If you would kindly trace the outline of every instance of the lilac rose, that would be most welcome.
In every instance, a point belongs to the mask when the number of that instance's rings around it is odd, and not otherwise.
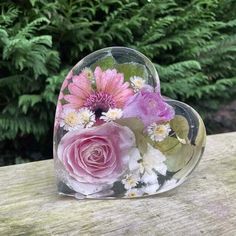
[[[61,140],[59,144],[57,154],[60,161],[61,161],[69,175],[67,185],[77,192],[84,195],[89,195],[104,191],[111,189],[114,182],[120,180],[127,170],[128,167],[130,151],[135,147],[135,138],[133,132],[127,127],[110,122],[105,124],[87,129],[72,131],[68,132]]]
[[[175,113],[173,108],[164,101],[160,93],[161,92],[155,91],[155,92],[148,87],[142,89],[137,93],[129,99],[125,105],[123,112],[123,117],[125,118],[132,117],[136,117],[140,119],[141,119],[145,126],[146,127],[153,123],[158,123],[165,122],[170,120],[174,118]]]

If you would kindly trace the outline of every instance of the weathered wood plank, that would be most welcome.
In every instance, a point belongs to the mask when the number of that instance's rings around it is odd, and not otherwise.
[[[74,199],[57,195],[55,185],[53,165],[52,160],[31,163],[0,168],[0,235],[106,235],[215,235],[236,235],[236,132],[208,137],[206,151],[204,156],[198,167],[188,180],[183,185],[168,193],[143,199],[125,200],[83,200],[79,201]]]

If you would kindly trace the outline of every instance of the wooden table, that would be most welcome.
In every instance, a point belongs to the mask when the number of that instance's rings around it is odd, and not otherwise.
[[[193,235],[229,235],[236,236],[236,132],[218,135],[208,136],[206,150],[202,160],[198,167],[187,181],[176,189],[161,195],[144,199],[124,200],[83,200],[79,201],[68,197],[59,196],[56,191],[53,166],[52,160],[43,161],[0,168],[0,235],[71,235],[79,236],[88,235],[146,235],[182,235],[186,236]]]

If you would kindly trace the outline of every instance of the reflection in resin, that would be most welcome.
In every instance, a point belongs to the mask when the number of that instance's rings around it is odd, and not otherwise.
[[[147,196],[167,191],[181,184],[197,165],[203,152],[206,137],[204,125],[199,115],[189,106],[181,102],[162,97],[160,91],[160,82],[156,71],[152,63],[143,55],[135,50],[119,47],[113,47],[100,50],[89,55],[79,62],[69,73],[64,81],[59,95],[55,120],[54,135],[54,159],[59,193],[75,197],[79,199],[88,198],[130,198]]]

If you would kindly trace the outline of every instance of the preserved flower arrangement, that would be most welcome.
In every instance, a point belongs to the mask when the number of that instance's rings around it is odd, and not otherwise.
[[[192,108],[185,104],[162,96],[160,90],[160,82],[156,71],[152,63],[142,54],[132,49],[120,47],[104,48],[91,54],[78,63],[68,74],[62,85],[58,100],[55,120],[54,135],[54,158],[58,189],[59,193],[75,197],[79,199],[88,198],[130,198],[147,196],[167,191],[181,184],[196,166],[200,159],[204,148],[206,135],[204,125],[199,115]]]

